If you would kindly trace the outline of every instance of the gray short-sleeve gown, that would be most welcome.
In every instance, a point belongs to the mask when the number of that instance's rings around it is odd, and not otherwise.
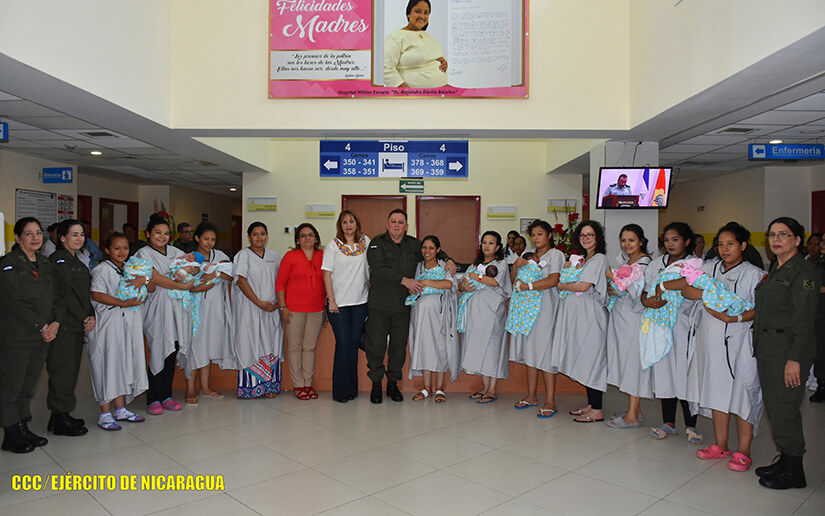
[[[680,306],[673,330],[673,343],[671,352],[658,362],[650,367],[651,383],[655,398],[665,399],[672,398],[685,399],[687,392],[687,370],[693,351],[689,341],[689,337],[696,301],[685,298]],[[653,290],[658,274],[667,267],[669,255],[665,254],[654,259],[647,268],[645,275],[646,292]]]
[[[462,338],[461,369],[470,374],[504,379],[508,378],[509,369],[505,327],[506,321],[507,301],[511,288],[508,266],[504,260],[496,260],[489,262],[499,270],[496,279],[498,286],[478,290],[466,303],[466,330]]]
[[[147,390],[148,384],[143,337],[142,304],[137,310],[107,305],[92,301],[95,312],[96,324],[95,329],[87,333],[89,360],[93,391],[96,401],[100,405],[110,402],[120,396],[125,396],[127,403],[131,403],[135,397]],[[112,261],[105,260],[91,271],[91,292],[97,292],[116,297],[122,272]]]
[[[275,283],[281,255],[266,248],[263,258],[248,248],[244,248],[236,255],[234,261],[234,280],[232,290],[232,302],[234,326],[232,341],[236,363],[233,367],[224,367],[242,370],[255,364],[263,357],[270,355],[283,359],[283,331],[279,311],[265,312],[253,304],[240,289],[237,284],[237,277],[244,277],[258,298],[265,302],[276,302]]]
[[[591,287],[579,296],[573,291],[561,300],[557,315],[553,341],[553,365],[558,367],[558,371],[587,387],[606,392],[607,379],[606,335],[608,322],[608,314],[605,304],[607,292],[607,280],[605,274],[607,267],[606,257],[602,253],[597,253],[586,262],[579,281],[591,283]]]
[[[702,308],[695,317],[695,353],[688,367],[688,390],[686,398],[692,405],[693,411],[707,417],[712,417],[712,410],[734,414],[754,425],[756,433],[762,414],[763,404],[756,359],[753,355],[751,321],[738,323],[724,323]],[[766,272],[745,261],[724,272],[722,261],[707,262],[701,269],[711,277],[721,280],[729,290],[746,300],[754,303],[755,289]]]
[[[558,368],[553,366],[551,361],[554,327],[560,299],[558,289],[555,287],[541,291],[541,308],[532,328],[528,335],[518,334],[510,334],[510,340],[509,361],[519,363],[551,373],[558,373]],[[564,263],[564,256],[558,249],[551,249],[539,258],[539,262],[544,264],[541,270],[542,279],[546,279],[549,275],[560,272]]]
[[[231,282],[221,279],[212,288],[205,292],[200,292],[193,294],[200,297],[200,324],[197,335],[193,335],[191,349],[184,371],[188,379],[192,371],[207,366],[211,362],[215,362],[223,368],[224,360],[232,351],[231,344],[232,316],[229,292]],[[230,261],[227,255],[219,250],[212,250],[209,257],[201,264],[202,268],[207,265]]]
[[[158,286],[153,293],[149,293],[146,301],[143,306],[143,319],[144,331],[150,353],[149,362],[149,367],[152,374],[156,375],[163,369],[165,359],[171,354],[175,352],[175,342],[178,342],[178,353],[184,356],[188,355],[191,342],[191,314],[183,306],[182,300],[169,298],[168,289]],[[135,256],[152,261],[154,270],[164,276],[169,276],[172,261],[186,253],[175,247],[167,245],[164,254],[147,245],[136,252]]]
[[[653,391],[650,376],[650,369],[642,370],[639,331],[643,312],[645,308],[641,303],[641,296],[644,286],[634,285],[629,287],[625,294],[617,299],[609,316],[607,339],[608,384],[616,386],[621,391],[629,395],[644,398],[653,398]],[[643,256],[636,262],[644,271],[651,262],[651,257]],[[628,264],[626,259],[621,265]]]
[[[422,371],[445,372],[449,369],[452,381],[456,380],[460,372],[458,334],[456,327],[457,309],[457,281],[448,271],[446,279],[452,280],[453,286],[439,294],[420,295],[411,310],[409,336],[410,358],[409,378],[422,374]],[[419,262],[416,272],[416,278],[424,272],[424,262]],[[445,267],[445,262],[438,260],[438,266]]]

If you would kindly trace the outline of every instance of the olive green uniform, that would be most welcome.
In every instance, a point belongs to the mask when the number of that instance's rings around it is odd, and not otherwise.
[[[402,369],[405,362],[410,319],[410,307],[403,304],[409,291],[400,283],[404,277],[414,279],[418,262],[422,260],[421,249],[421,241],[406,234],[400,243],[394,242],[387,232],[371,239],[367,253],[367,258],[370,268],[370,282],[368,302],[368,318],[366,324],[366,334],[365,351],[369,369],[368,376],[374,382],[381,382],[386,372],[388,381],[398,381],[402,379]],[[447,261],[451,258],[442,251],[437,258]],[[387,364],[385,369],[384,360],[385,353],[387,357]]]
[[[181,239],[176,239],[171,245],[181,250],[185,253],[191,253],[195,252],[198,248],[198,244],[193,240],[188,243],[184,243],[179,240]]]
[[[7,427],[31,417],[29,405],[44,365],[47,347],[41,335],[43,327],[53,322],[63,323],[64,304],[56,295],[57,283],[53,263],[38,254],[35,262],[31,262],[19,248],[0,258],[0,356],[0,425]]]
[[[133,242],[129,242],[129,255],[130,257],[134,255],[139,249],[148,245],[147,242],[146,242],[142,240],[138,239]]]
[[[816,338],[816,357],[814,361],[814,372],[817,379],[819,389],[825,389],[825,293],[819,293],[819,297],[815,328]],[[812,261],[820,271],[820,281],[825,284],[825,255],[821,255]]]
[[[804,455],[805,447],[800,410],[800,406],[805,392],[805,375],[810,368],[815,352],[814,319],[817,311],[818,293],[821,284],[819,272],[798,253],[779,268],[776,261],[772,262],[768,276],[757,286],[755,294],[756,308],[753,343],[766,411],[772,427],[776,446],[782,454],[797,457]],[[788,360],[800,363],[801,384],[794,388],[786,388],[784,376],[785,365]]]
[[[49,257],[55,268],[57,283],[57,295],[63,302],[66,313],[56,338],[48,346],[46,361],[46,366],[49,378],[47,405],[53,414],[64,414],[73,411],[76,405],[75,389],[82,355],[84,336],[83,321],[94,314],[90,298],[91,275],[88,268],[75,256],[60,247]]]

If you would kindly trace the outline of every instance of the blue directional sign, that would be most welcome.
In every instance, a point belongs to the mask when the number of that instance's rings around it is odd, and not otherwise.
[[[821,144],[749,144],[749,160],[821,160],[825,159],[825,145]]]
[[[70,167],[52,167],[43,169],[43,183],[72,183],[73,179],[73,169]]]
[[[355,140],[349,141],[333,141],[321,140],[320,145],[320,177],[371,178],[411,178],[468,177],[468,141],[402,141],[398,140],[376,141]]]
[[[8,142],[9,137],[8,132],[8,123],[4,122],[0,122],[0,143],[3,143]]]

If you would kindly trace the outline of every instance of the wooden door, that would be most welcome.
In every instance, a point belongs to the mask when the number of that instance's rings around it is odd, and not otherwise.
[[[469,264],[474,261],[477,251],[480,233],[480,196],[432,196],[418,195],[416,199],[416,232],[419,239],[431,234],[437,236],[441,241],[443,250],[449,254],[458,264]]]
[[[389,213],[394,209],[400,208],[406,211],[406,195],[350,195],[344,194],[342,197],[342,210],[351,210],[357,215],[362,227],[362,232],[371,238],[386,231],[386,223]]]
[[[243,234],[243,217],[240,215],[232,215],[231,226],[231,256],[233,256],[241,250],[244,245]]]
[[[825,190],[820,190],[812,192],[812,200],[811,225],[812,223],[811,232],[814,233],[821,233],[825,232]]]
[[[112,232],[122,232],[122,225],[127,222],[137,227],[139,232],[142,228],[138,221],[139,213],[139,205],[137,202],[106,198],[99,198],[99,218],[98,222],[99,238],[101,250],[105,241]]]

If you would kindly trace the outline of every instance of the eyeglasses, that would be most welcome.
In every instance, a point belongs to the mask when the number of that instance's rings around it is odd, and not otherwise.
[[[795,236],[793,234],[783,231],[779,231],[781,232],[770,232],[766,235],[768,239],[784,239]]]
[[[586,239],[595,238],[595,233],[591,233],[585,234],[583,233],[579,235],[580,239]]]
[[[37,237],[41,237],[43,233],[41,232],[43,231],[30,232],[32,231],[27,231],[22,234],[23,237],[30,238],[37,236]]]

